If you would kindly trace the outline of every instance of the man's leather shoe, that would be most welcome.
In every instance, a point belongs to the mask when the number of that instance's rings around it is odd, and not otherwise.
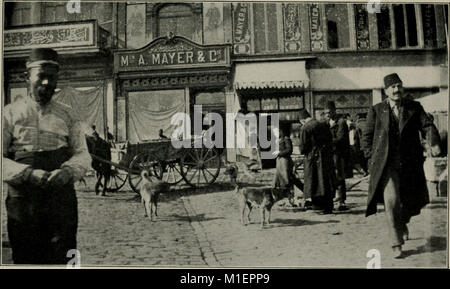
[[[393,256],[395,259],[399,259],[403,257],[402,246],[400,245],[398,246],[394,246],[393,249]]]
[[[307,210],[308,210],[312,209],[313,205],[311,201],[305,201],[304,205],[304,209]]]

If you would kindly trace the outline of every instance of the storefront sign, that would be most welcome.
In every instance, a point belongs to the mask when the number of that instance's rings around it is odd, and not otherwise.
[[[233,3],[233,33],[234,45],[233,49],[235,54],[244,54],[250,52],[250,40],[249,17],[249,10],[250,6],[246,3]]]
[[[355,7],[355,18],[356,32],[357,46],[358,50],[370,49],[369,36],[368,15],[365,4],[356,4]]]
[[[185,38],[177,36],[170,38],[159,38],[142,49],[134,50],[119,51],[115,55],[115,72],[126,71],[135,71],[166,68],[183,68],[219,66],[230,66],[229,49],[228,45],[213,45],[201,46]]]
[[[311,46],[311,50],[314,51],[322,51],[324,48],[324,38],[320,11],[319,4],[310,4],[310,18]]]
[[[94,45],[94,22],[86,23],[62,25],[46,26],[24,28],[5,30],[4,35],[4,50],[6,51],[49,47],[53,48],[79,46],[89,46]]]
[[[286,51],[295,51],[300,50],[301,45],[300,42],[301,33],[300,30],[300,20],[298,6],[297,4],[285,4],[284,9],[284,27],[285,45]]]

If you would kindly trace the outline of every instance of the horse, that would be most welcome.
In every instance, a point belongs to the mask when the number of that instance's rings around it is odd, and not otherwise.
[[[109,182],[111,175],[111,164],[106,161],[110,161],[111,161],[111,147],[110,143],[101,138],[97,133],[94,133],[93,136],[86,136],[86,140],[88,148],[89,153],[102,159],[105,161],[102,161],[92,156],[92,167],[96,172],[97,181],[95,187],[95,192],[98,196],[100,186],[104,187],[103,188],[101,195],[104,196],[106,195],[107,187],[107,183]],[[104,183],[102,185],[102,178],[104,179]]]

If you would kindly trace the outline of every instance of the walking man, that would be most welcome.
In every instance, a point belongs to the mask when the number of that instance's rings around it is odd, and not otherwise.
[[[3,150],[3,181],[8,184],[8,194],[6,200],[8,236],[12,250],[12,257],[15,264],[66,264],[68,260],[67,254],[69,250],[76,249],[76,237],[78,217],[76,196],[73,183],[81,178],[90,166],[91,159],[88,152],[83,127],[80,121],[75,120],[71,108],[52,100],[57,81],[59,66],[57,53],[50,48],[32,49],[29,59],[26,63],[29,96],[4,107],[2,132]]]
[[[369,110],[366,124],[363,134],[362,145],[366,157],[370,159],[369,165],[370,177],[368,200],[366,216],[375,214],[377,210],[377,203],[383,200],[388,223],[388,229],[392,244],[394,258],[402,258],[402,246],[409,237],[407,225],[411,217],[420,214],[420,210],[428,203],[429,199],[423,167],[424,157],[419,133],[430,145],[433,155],[440,155],[439,134],[432,121],[425,112],[421,104],[405,97],[401,79],[395,72],[384,77],[384,91],[388,98],[384,101],[375,105]]]

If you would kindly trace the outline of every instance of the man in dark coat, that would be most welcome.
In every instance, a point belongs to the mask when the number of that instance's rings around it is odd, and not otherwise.
[[[304,187],[305,199],[311,198],[313,205],[320,207],[325,214],[331,213],[333,208],[333,198],[335,194],[335,176],[332,151],[332,139],[329,127],[324,123],[311,118],[307,110],[303,109],[300,112],[300,121],[303,125],[300,131],[300,147],[301,153],[305,155],[304,166]]]
[[[401,78],[395,73],[388,75],[384,78],[385,94],[389,97],[384,101],[375,105],[369,110],[366,124],[363,134],[362,146],[366,157],[370,159],[369,165],[370,177],[368,200],[366,216],[375,214],[377,210],[377,202],[384,201],[385,208],[392,245],[395,258],[401,258],[404,239],[408,239],[408,232],[407,225],[411,217],[420,214],[420,210],[428,203],[429,199],[423,167],[424,158],[419,134],[429,142],[433,155],[437,155],[440,153],[438,132],[432,121],[427,115],[420,103],[411,100],[405,96]]]
[[[345,205],[346,197],[346,188],[345,179],[351,177],[352,177],[352,168],[349,139],[349,129],[346,120],[337,116],[335,104],[332,100],[326,103],[324,111],[324,117],[330,128],[332,137],[333,147],[333,157],[338,185],[337,192],[337,197],[335,201],[339,202],[338,210],[348,210]]]

